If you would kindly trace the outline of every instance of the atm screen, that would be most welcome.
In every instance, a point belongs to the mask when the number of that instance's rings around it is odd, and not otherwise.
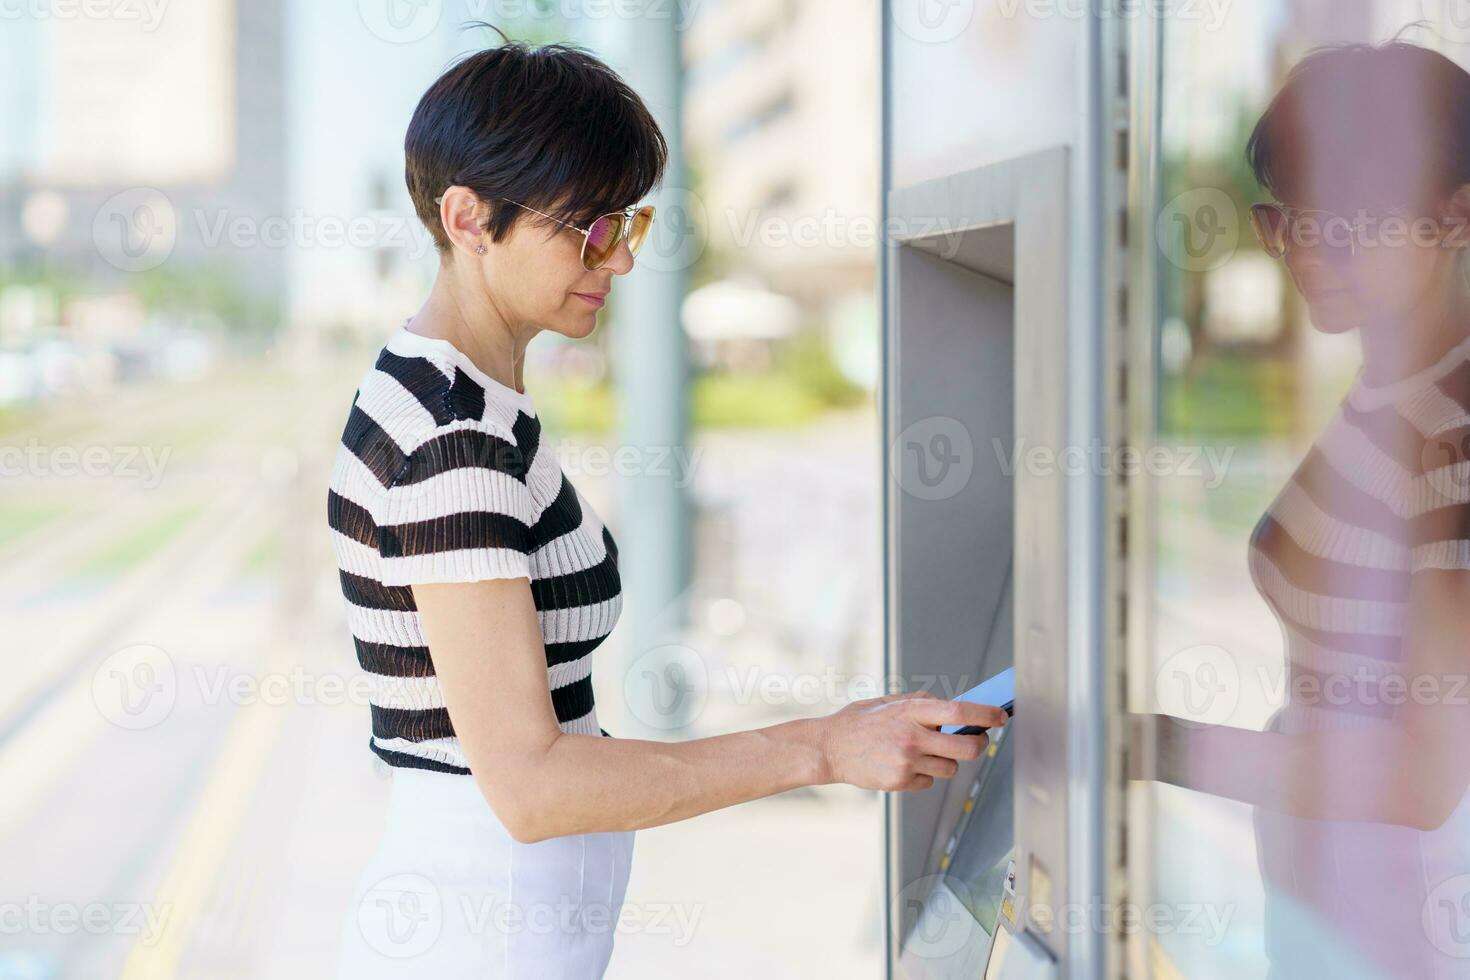
[[[1014,748],[1011,726],[1024,722],[1024,705],[1018,705],[1014,721],[989,733],[990,744],[965,781],[953,780],[947,786],[937,822],[941,832],[932,842],[925,868],[942,876],[942,887],[936,886],[921,910],[921,921],[906,931],[902,959],[907,975],[918,980],[976,980],[1005,959],[1005,928],[998,928],[1002,914],[1014,926],[1015,881],[1009,880],[1014,852]],[[979,678],[992,677],[1013,665],[1013,609],[1011,576],[1008,568],[975,665],[975,676],[962,678],[968,689]],[[949,928],[958,912],[950,902],[957,901],[980,928],[974,929],[960,950],[930,945],[934,936],[953,937]]]
[[[992,733],[992,753],[978,772],[970,807],[961,826],[957,828],[958,840],[945,870],[947,883],[987,933],[994,935],[997,917],[1005,893],[1006,879],[1014,847],[1013,817],[1014,813],[1013,740],[1005,728]]]

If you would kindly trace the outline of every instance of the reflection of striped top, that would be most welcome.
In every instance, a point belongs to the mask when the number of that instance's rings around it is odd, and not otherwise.
[[[371,680],[372,750],[390,765],[466,774],[470,772],[437,683],[410,584],[528,577],[545,645],[551,697],[562,731],[575,734],[608,735],[597,723],[591,679],[592,652],[613,629],[622,607],[616,544],[594,511],[568,481],[553,453],[542,450],[540,422],[529,396],[492,379],[449,342],[414,334],[401,325],[391,336],[357,390],[337,454],[328,492],[328,518],[358,662]],[[488,636],[486,656],[496,656],[495,637]]]
[[[1411,575],[1424,568],[1470,569],[1470,343],[1467,339],[1426,370],[1388,386],[1368,387],[1359,377],[1318,439],[1255,529],[1249,554],[1252,577],[1280,620],[1287,642],[1289,667],[1287,698],[1295,710],[1295,726],[1317,731],[1391,716],[1406,694],[1402,648]]]

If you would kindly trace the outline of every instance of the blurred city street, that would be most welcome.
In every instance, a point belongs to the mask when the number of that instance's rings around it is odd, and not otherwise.
[[[272,360],[231,365],[192,381],[142,384],[57,404],[3,435],[8,467],[0,492],[8,682],[0,691],[0,856],[8,914],[27,918],[0,931],[0,977],[327,976],[354,880],[380,832],[389,772],[367,751],[368,709],[360,694],[324,521],[326,472],[357,378],[371,354],[366,348],[293,371]],[[680,916],[633,918],[618,940],[610,977],[663,975],[809,977],[839,966],[841,976],[878,975],[881,965],[881,798],[846,786],[765,799],[639,836],[626,913],[672,906]],[[847,544],[832,539],[838,525],[874,512],[877,478],[867,446],[872,420],[859,414],[810,432],[722,434],[704,448],[695,485],[739,481],[743,490],[713,533],[736,535],[727,548],[705,552],[695,589],[718,579],[726,600],[755,606],[825,566],[841,594],[810,590],[806,602],[831,606],[832,615],[750,622],[739,656],[763,657],[771,670],[802,669],[841,646],[839,667],[877,671],[875,532]],[[687,737],[759,725],[841,706],[733,703],[717,689]],[[600,719],[620,734],[619,635],[613,633],[596,676]],[[832,522],[791,522],[780,471]],[[605,483],[584,475],[577,483],[617,530],[616,511]],[[772,540],[781,542],[786,580],[754,580],[739,570],[770,567]],[[843,575],[821,558],[852,543],[869,552]],[[68,471],[68,448],[85,458],[97,446],[99,466]],[[803,468],[847,476],[813,481]],[[19,455],[32,442],[45,452]]]
[[[1429,744],[1463,719],[1435,689],[1395,706],[1377,695],[1404,680],[1454,681],[1457,594],[1470,560],[1464,491],[1470,260],[1454,226],[1470,220],[1470,0],[510,0],[0,1],[0,829],[0,980],[330,978],[344,931],[413,932],[445,911],[377,868],[395,770],[377,756],[458,761],[453,738],[489,697],[449,714],[447,690],[505,693],[504,679],[424,628],[396,583],[496,578],[528,551],[552,705],[564,729],[681,743],[834,713],[852,701],[903,690],[1009,699],[1017,733],[978,752],[900,709],[848,713],[821,731],[891,777],[838,776],[891,787],[957,762],[957,776],[919,793],[808,786],[639,831],[608,977],[937,980],[1005,977],[1296,980],[1296,956],[1341,980],[1412,960],[1437,979],[1470,976],[1470,804],[1448,817],[1460,759]],[[462,643],[504,648],[502,621],[478,607]],[[578,495],[556,495],[552,475],[502,463],[555,456]],[[518,850],[507,886],[489,899],[524,912]],[[549,812],[524,778],[502,811]],[[382,364],[352,421],[357,437],[335,465],[360,382]],[[409,845],[437,803],[396,824]],[[602,886],[582,862],[583,899]]]

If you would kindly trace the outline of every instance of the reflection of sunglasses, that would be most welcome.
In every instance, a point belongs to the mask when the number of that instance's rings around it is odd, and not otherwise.
[[[1276,203],[1255,203],[1250,208],[1251,224],[1263,249],[1273,258],[1282,258],[1291,246],[1324,245],[1335,249],[1348,248],[1355,257],[1364,232],[1374,223],[1390,216],[1403,216],[1405,208],[1395,207],[1375,212],[1365,210],[1358,212],[1358,218],[1349,218],[1332,211],[1320,209],[1300,209]],[[1349,233],[1345,242],[1324,230],[1340,224]],[[1298,231],[1299,227],[1307,223],[1316,231],[1309,242]]]
[[[620,243],[627,240],[631,256],[636,255],[646,240],[655,215],[655,206],[649,205],[606,214],[597,218],[586,228],[581,228],[509,199],[503,199],[509,202],[581,233],[584,237],[581,253],[581,260],[585,270],[594,271],[602,267],[610,258]],[[442,203],[442,195],[434,201]]]

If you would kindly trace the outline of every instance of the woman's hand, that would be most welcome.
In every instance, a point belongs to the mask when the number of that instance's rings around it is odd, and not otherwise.
[[[935,777],[950,778],[957,772],[959,761],[977,759],[989,744],[988,735],[945,734],[936,729],[949,724],[1001,727],[1009,717],[1001,707],[941,699],[926,691],[900,693],[852,702],[823,719],[822,747],[826,763],[825,783],[842,783],[883,791],[921,790],[931,786]]]

